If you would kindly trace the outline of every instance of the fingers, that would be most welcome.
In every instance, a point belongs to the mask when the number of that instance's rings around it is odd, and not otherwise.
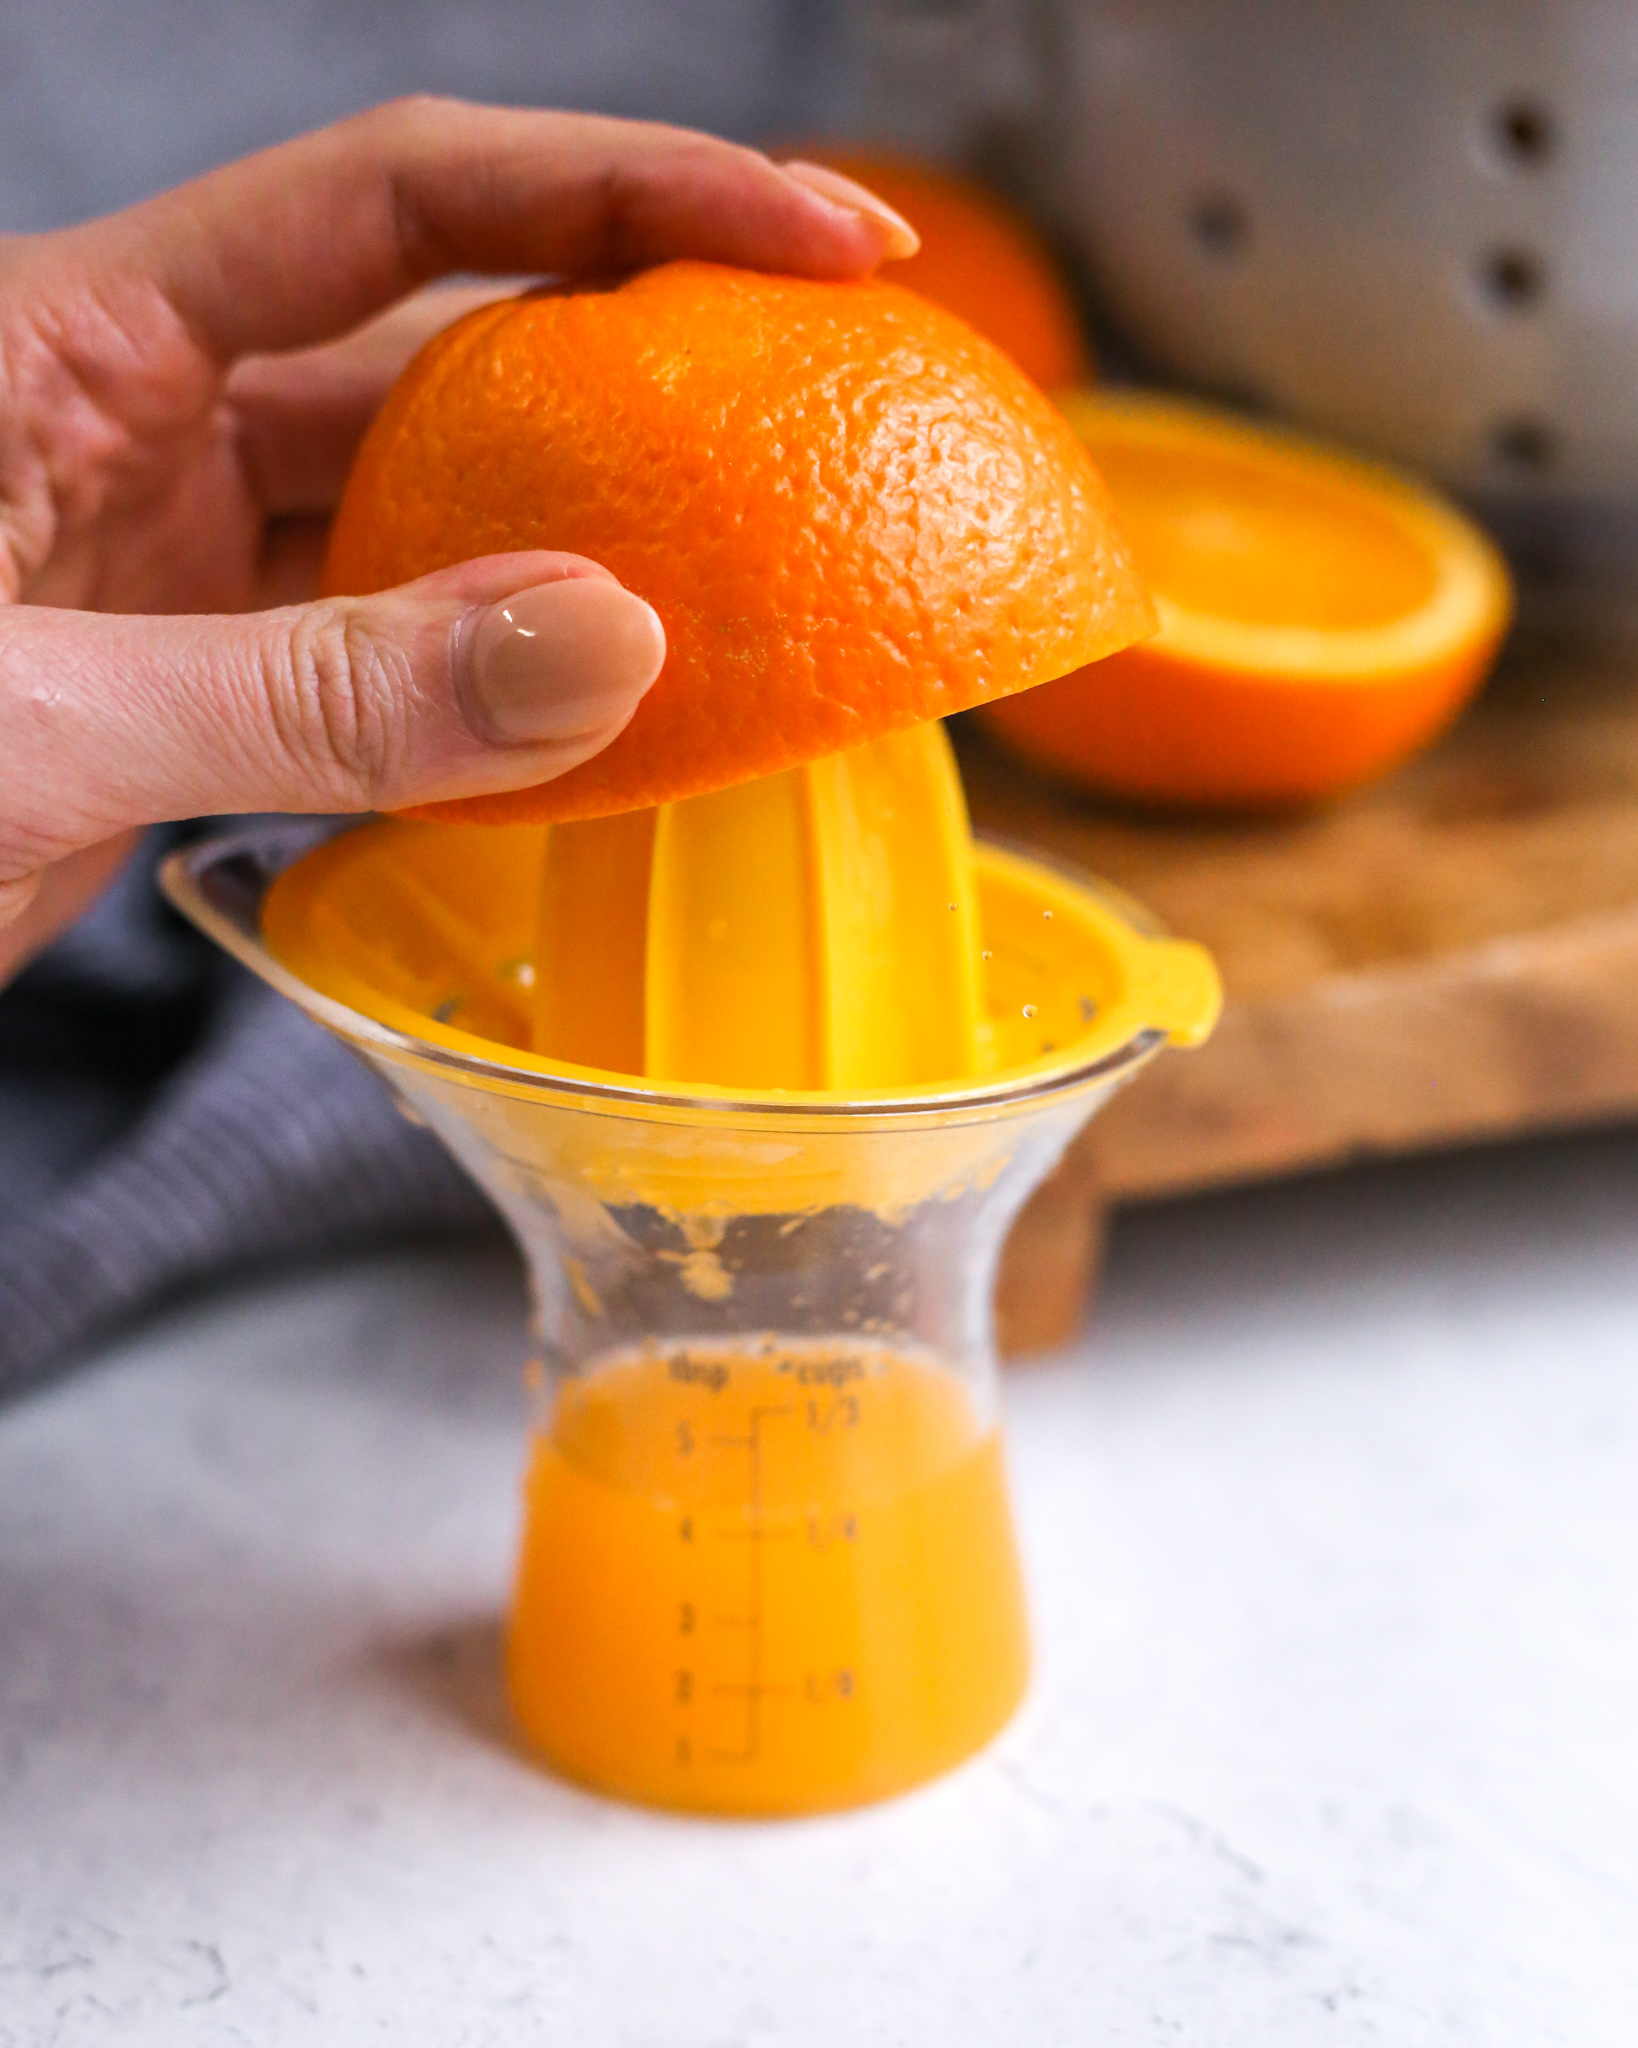
[[[291,352],[245,357],[230,372],[226,396],[239,425],[239,442],[246,471],[264,509],[274,518],[331,511],[362,434],[405,365],[430,338],[466,313],[520,288],[521,278],[491,284],[438,287],[418,292],[338,340]],[[789,178],[877,225],[885,260],[912,254],[920,242],[905,220],[864,187],[825,167],[792,161],[782,167]]]
[[[828,200],[852,210],[878,224],[882,239],[881,260],[903,260],[918,253],[921,238],[911,223],[866,186],[829,167],[797,159],[789,159],[782,166],[787,175]]]
[[[250,608],[265,609],[310,601],[319,589],[330,524],[328,515],[295,515],[271,520],[264,531]]]
[[[431,277],[457,271],[594,275],[684,255],[818,276],[859,275],[880,261],[895,238],[878,201],[869,209],[784,171],[758,152],[682,129],[556,112],[516,111],[427,99],[394,103],[223,168],[145,204],[71,233],[92,264],[152,279],[203,346],[223,363],[248,353],[299,348],[344,333]]]
[[[418,292],[340,340],[279,355],[252,355],[235,364],[227,380],[227,400],[238,425],[238,441],[245,472],[265,511],[274,517],[329,513],[333,508],[360,438],[394,381],[427,340],[466,313],[518,288],[516,280],[494,285],[433,288]]]
[[[27,915],[38,898],[41,872],[33,871],[0,883],[0,932],[15,928]]]
[[[8,763],[0,837],[0,883],[132,825],[202,813],[245,810],[358,811],[510,789],[550,779],[602,749],[627,723],[664,661],[664,633],[654,612],[597,566],[573,556],[538,553],[484,557],[388,592],[234,617],[127,617],[15,607],[0,614],[0,757]]]
[[[0,988],[89,906],[134,850],[142,835],[134,830],[84,848],[42,870],[0,884]]]

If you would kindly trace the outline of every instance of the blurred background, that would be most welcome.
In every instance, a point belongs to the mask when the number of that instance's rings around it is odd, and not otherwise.
[[[136,8],[110,0],[56,0],[48,7],[10,6],[0,16],[0,223],[11,232],[46,229],[115,208],[221,162],[395,95],[429,89],[496,103],[551,104],[698,125],[742,139],[830,123],[848,112],[847,27],[837,0],[372,0],[145,0]]]
[[[1076,780],[964,733],[963,766],[978,822],[1113,879],[1219,958],[1230,1003],[1212,1046],[1169,1062],[1111,1106],[1042,1237],[1065,1245],[1078,1309],[1107,1204],[1111,1247],[1089,1345],[1012,1377],[1008,1404],[1049,1678],[1023,1761],[850,1831],[652,1836],[585,1802],[544,1807],[450,1701],[494,1661],[488,1616],[512,1538],[522,1306],[509,1264],[428,1250],[426,1240],[495,1230],[483,1200],[345,1052],[161,909],[152,877],[167,829],[88,917],[0,995],[0,1399],[89,1359],[119,1364],[8,1410],[0,1504],[0,1842],[0,2043],[33,1984],[40,2034],[125,2039],[281,2038],[356,1998],[401,2038],[632,2037],[608,2013],[641,2004],[646,2038],[866,2038],[847,1957],[897,2040],[1085,2036],[1274,2044],[1633,2040],[1638,1253],[1638,633],[1638,0],[14,0],[0,9],[0,232],[32,233],[93,216],[294,133],[410,90],[664,118],[743,139],[835,137],[961,166],[1024,210],[1094,331],[1082,422],[1113,433],[1133,373],[1296,423],[1443,487],[1506,541],[1524,604],[1576,634],[1509,652],[1479,695],[1501,628],[1469,634],[1438,718],[1417,711],[1368,776],[1318,727],[1286,749],[1335,780],[1330,802],[1223,809],[1220,736],[1254,729],[1233,663],[1218,677],[1198,804],[1146,809],[1106,760]],[[1262,481],[1200,428],[1191,501],[1162,473],[1151,529],[1177,515],[1233,597],[1256,550],[1283,599],[1294,538],[1356,567],[1378,480],[1270,452]],[[324,1261],[417,1233],[414,1254],[191,1301],[258,1266]],[[650,1915],[626,1879],[650,1855],[665,1884]],[[900,2031],[891,1996],[941,1980]],[[567,1847],[551,1880],[539,1816]]]
[[[1638,555],[1638,418],[1629,401],[1638,349],[1638,119],[1638,13],[1618,0],[1379,0],[1246,8],[1223,0],[702,0],[403,0],[389,7],[364,0],[145,0],[56,0],[0,19],[0,226],[36,231],[113,208],[234,156],[393,95],[425,88],[499,102],[564,105],[692,123],[738,138],[857,136],[975,168],[1043,222],[1121,356],[1241,403],[1285,413],[1428,471],[1483,505],[1519,555],[1542,567],[1623,565]]]
[[[1000,0],[143,0],[57,0],[0,13],[0,231],[34,233],[100,214],[287,136],[412,90],[668,119],[746,140],[854,147],[850,166],[916,217],[942,269],[900,274],[980,324],[1075,411],[1146,566],[1183,564],[1252,653],[1191,684],[1119,657],[1144,718],[1139,759],[1065,683],[1017,700],[1000,749],[967,749],[968,793],[980,820],[1114,878],[1218,954],[1231,1016],[1190,1097],[1152,1087],[1109,1120],[1098,1174],[1117,1199],[1391,1151],[1632,1115],[1638,1099],[1625,920],[1638,886],[1638,724],[1628,672],[1638,538],[1638,6],[1608,0]],[[279,1062],[241,1047],[220,964],[157,907],[150,873],[162,836],[98,908],[0,997],[0,1300],[52,1296],[17,1370],[66,1353],[92,1326],[234,1264],[415,1224],[473,1221],[475,1197],[403,1134],[345,1064],[291,1067],[281,1096],[247,1092]],[[1438,664],[1392,651],[1404,620],[1367,539],[1386,515],[1374,476],[1268,442],[1248,473],[1238,426],[1122,414],[1119,386],[1133,376],[1300,428],[1443,488],[1507,546],[1526,619],[1569,608],[1597,658],[1515,660],[1457,725],[1501,642],[1505,603],[1456,633]],[[121,1171],[120,1216],[144,1215],[180,1180],[179,1128],[204,1156],[292,1132],[267,1174],[286,1194],[192,1235],[177,1224],[86,1302],[82,1246],[129,1236],[84,1172]],[[1342,711],[1334,661],[1303,691],[1255,673],[1262,631],[1334,626],[1309,601],[1386,632]],[[1413,570],[1424,612],[1439,576],[1486,544],[1450,527]],[[882,151],[963,172],[961,191],[883,184]],[[372,1189],[329,1221],[288,1190],[348,1183]],[[1171,1132],[1251,1135],[1156,1169]],[[1355,1037],[1332,1039],[1336,977],[1351,977]],[[1297,596],[1293,550],[1330,570]],[[1153,717],[1172,691],[1174,759]],[[1186,437],[1188,491],[1165,449]],[[215,1069],[189,1057],[221,1040]]]

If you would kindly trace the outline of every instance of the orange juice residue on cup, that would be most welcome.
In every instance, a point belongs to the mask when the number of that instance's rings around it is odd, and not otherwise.
[[[1029,1665],[1024,1606],[997,1427],[979,1420],[959,1379],[934,1365],[887,1353],[771,1344],[753,1354],[705,1347],[607,1363],[565,1383],[535,1451],[526,1489],[526,1525],[509,1644],[511,1696],[527,1734],[563,1773],[584,1783],[651,1804],[726,1814],[788,1814],[856,1804],[909,1787],[957,1763],[1002,1727],[1023,1693]]]

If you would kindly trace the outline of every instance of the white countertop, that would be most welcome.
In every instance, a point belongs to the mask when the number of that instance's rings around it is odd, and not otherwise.
[[[811,1823],[725,1826],[627,1811],[556,1784],[509,1748],[495,1668],[520,1469],[520,1288],[499,1256],[404,1254],[247,1288],[177,1312],[110,1350],[102,1367],[0,1415],[0,2045],[105,2044],[656,2044],[967,2044],[1621,2044],[1638,2040],[1638,1138],[1619,1136],[1350,1176],[1123,1218],[1096,1331],[1077,1354],[1009,1376],[1012,1467],[1035,1599],[1039,1676],[1026,1711],[990,1753],[931,1789],[871,1811]]]

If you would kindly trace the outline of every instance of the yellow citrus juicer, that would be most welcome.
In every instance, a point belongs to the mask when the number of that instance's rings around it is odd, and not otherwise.
[[[1000,1454],[991,1294],[1006,1227],[1086,1117],[1164,1044],[1203,1040],[1220,1006],[1215,970],[1199,947],[1158,936],[1097,886],[1010,849],[974,843],[944,731],[932,725],[765,779],[648,812],[565,826],[369,823],[300,853],[301,828],[267,826],[173,856],[163,878],[173,903],[362,1055],[490,1193],[525,1249],[537,1307],[539,1413],[509,1643],[510,1689],[523,1730],[556,1768],[588,1785],[658,1805],[725,1814],[791,1814],[885,1797],[955,1764],[1000,1729],[1026,1685],[1028,1634]]]

